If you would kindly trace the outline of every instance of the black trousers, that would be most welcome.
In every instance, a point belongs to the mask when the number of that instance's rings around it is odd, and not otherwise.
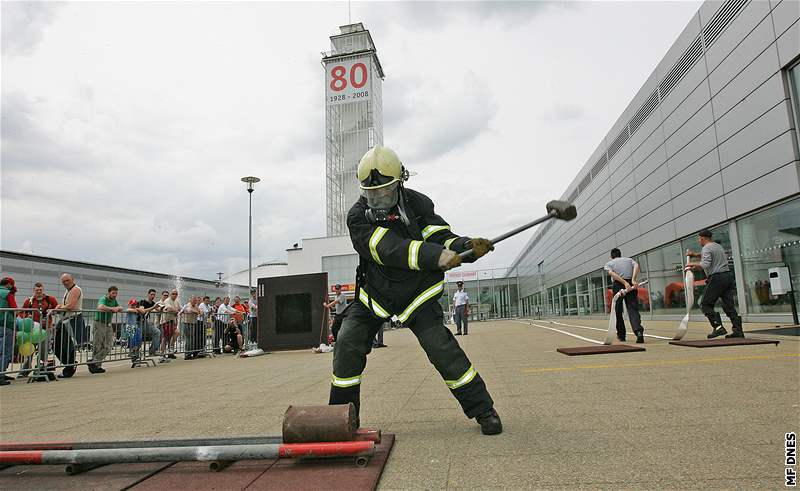
[[[408,325],[428,357],[460,404],[466,416],[473,418],[493,408],[493,401],[482,378],[475,370],[453,335],[444,325],[442,308],[438,302],[430,301]],[[334,351],[332,384],[330,393],[329,404],[346,404],[351,402],[356,406],[357,415],[360,408],[360,388],[362,374],[366,365],[367,355],[372,350],[372,342],[385,320],[375,316],[357,300],[350,308],[339,332]]]
[[[70,333],[71,328],[73,330],[82,324],[80,316],[77,316],[70,319],[64,320],[58,323],[56,327],[53,348],[54,354],[61,365],[72,365],[66,366],[63,370],[66,375],[76,371],[75,362],[76,346]]]
[[[454,315],[454,323],[456,324],[457,332],[465,334],[468,334],[468,316],[465,314],[466,306],[464,303],[464,305],[455,306]],[[463,332],[462,329],[462,323],[463,325]]]
[[[734,304],[735,277],[733,272],[727,272],[715,273],[708,277],[705,290],[701,304],[701,309],[703,313],[709,320],[712,327],[716,328],[722,325],[721,315],[713,309],[718,299],[721,301],[723,311],[731,321],[734,331],[742,331],[742,326],[741,319],[735,309]]]
[[[248,329],[249,333],[249,338],[250,342],[256,343],[257,341],[258,317],[249,317],[249,325]]]
[[[643,332],[639,310],[638,295],[637,289],[633,289],[628,292],[619,300],[616,303],[615,309],[617,334],[620,339],[625,339],[626,330],[623,315],[623,302],[627,308],[632,330],[637,336]],[[614,281],[612,287],[612,295],[616,295],[621,290],[625,289],[624,285],[618,281]]]
[[[242,333],[239,328],[230,328],[230,327],[225,330],[224,337],[224,344],[231,347],[234,352],[238,351],[243,347],[239,345],[238,339],[238,335]]]

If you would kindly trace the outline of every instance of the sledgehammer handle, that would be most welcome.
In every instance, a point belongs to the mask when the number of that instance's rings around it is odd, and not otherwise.
[[[523,225],[492,239],[492,243],[495,244],[510,237],[522,232],[530,228],[557,216],[557,211],[552,210],[549,214]],[[459,257],[465,258],[469,256],[474,252],[470,249],[459,253]]]

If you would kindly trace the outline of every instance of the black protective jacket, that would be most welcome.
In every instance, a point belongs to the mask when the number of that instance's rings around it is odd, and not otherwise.
[[[406,225],[400,218],[396,206],[385,219],[375,221],[367,218],[368,204],[363,196],[353,205],[348,214],[347,223],[353,244],[360,257],[358,280],[358,299],[377,316],[386,319],[395,314],[402,323],[409,322],[422,307],[432,302],[437,302],[444,289],[444,274],[437,264],[443,248],[447,248],[458,253],[468,249],[470,238],[457,235],[450,230],[450,226],[434,212],[434,204],[426,195],[404,187],[403,192],[404,208],[411,225]]]

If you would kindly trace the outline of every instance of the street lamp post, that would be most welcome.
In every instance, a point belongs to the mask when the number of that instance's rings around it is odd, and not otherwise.
[[[249,234],[248,263],[248,295],[250,295],[252,288],[252,194],[254,190],[254,184],[260,182],[259,177],[247,176],[240,179],[247,184],[247,190],[249,198],[249,217],[248,230]]]

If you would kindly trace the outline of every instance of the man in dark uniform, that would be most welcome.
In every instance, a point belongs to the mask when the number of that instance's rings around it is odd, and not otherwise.
[[[705,228],[698,233],[698,241],[702,247],[700,254],[687,249],[687,256],[701,259],[700,263],[687,263],[685,269],[703,269],[707,277],[705,290],[701,304],[701,310],[708,319],[712,327],[712,333],[706,337],[710,339],[723,335],[727,338],[744,338],[741,319],[734,307],[735,279],[734,274],[730,270],[725,252],[721,245],[712,240],[712,233]],[[721,300],[723,310],[731,321],[733,333],[729,334],[723,326],[720,314],[714,310],[717,299]]]
[[[409,175],[393,150],[378,145],[367,152],[360,161],[357,172],[363,196],[349,210],[347,222],[352,242],[360,257],[355,298],[348,310],[335,345],[329,404],[354,404],[358,413],[360,406],[360,384],[373,339],[383,323],[394,316],[414,333],[428,357],[460,404],[466,416],[477,420],[484,434],[502,433],[502,424],[484,382],[443,322],[443,313],[439,300],[444,288],[444,271],[461,265],[460,252],[472,249],[471,262],[494,249],[487,239],[472,239],[454,234],[447,223],[435,213],[432,201],[424,194],[402,187]]]

